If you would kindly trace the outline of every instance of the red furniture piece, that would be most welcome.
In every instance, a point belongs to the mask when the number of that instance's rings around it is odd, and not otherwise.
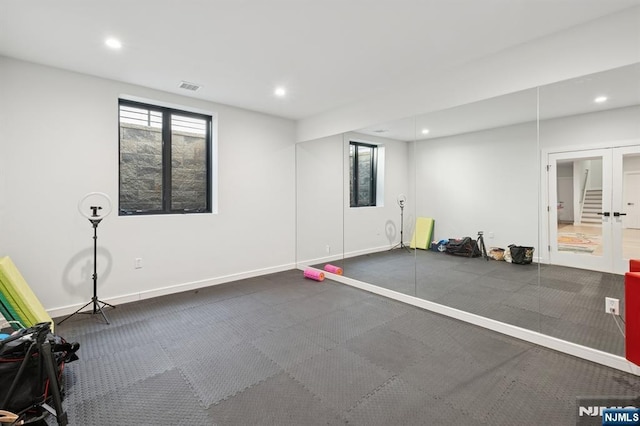
[[[640,260],[633,258],[630,262],[630,272],[625,273],[625,345],[626,359],[636,365],[640,365]]]

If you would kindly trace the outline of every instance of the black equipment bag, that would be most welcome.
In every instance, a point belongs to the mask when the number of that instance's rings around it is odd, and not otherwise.
[[[79,359],[75,353],[79,348],[79,343],[68,343],[61,336],[50,333],[50,323],[39,323],[27,329],[22,329],[4,340],[0,340],[0,408],[17,414],[24,413],[44,403],[50,403],[51,395],[53,386],[60,390],[62,389],[62,374],[65,364]],[[54,373],[57,379],[55,384],[50,383],[45,363],[47,355],[51,356],[54,366]],[[51,354],[42,354],[43,347],[50,348]],[[61,390],[60,396],[64,395]]]
[[[510,245],[509,248],[511,255],[512,263],[517,264],[531,264],[533,259],[534,247]]]
[[[477,241],[469,237],[465,237],[460,239],[449,239],[449,241],[446,245],[446,253],[454,255],[469,257],[477,257],[481,255],[480,251],[477,244]]]

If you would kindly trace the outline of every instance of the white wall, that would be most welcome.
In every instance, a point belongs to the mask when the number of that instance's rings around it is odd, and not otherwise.
[[[634,106],[593,113],[583,114],[555,119],[545,120],[540,123],[540,149],[569,148],[576,147],[582,149],[586,147],[592,147],[596,148],[608,145],[615,145],[621,142],[626,142],[640,137],[640,106]]]
[[[82,196],[91,191],[105,191],[118,206],[118,96],[129,95],[216,113],[218,118],[219,214],[120,217],[114,213],[99,225],[99,296],[106,300],[122,301],[202,286],[235,278],[291,268],[295,260],[294,125],[292,121],[125,84],[0,57],[0,256],[10,255],[45,307],[60,314],[88,300],[91,296],[92,230],[89,222],[78,213],[76,205]],[[133,262],[136,257],[143,258],[143,268],[135,271]]]
[[[335,257],[342,258],[343,250],[343,153],[344,155],[342,134],[317,140],[296,144],[297,238],[297,263],[305,265],[321,262],[323,259]]]
[[[626,156],[623,162],[623,171],[626,172],[633,172],[640,171],[640,156]]]
[[[414,203],[409,193],[408,144],[404,142],[352,132],[300,143],[296,145],[297,177],[297,263],[310,264],[389,248],[400,240],[400,210],[396,201],[398,194],[405,193],[408,197],[405,219],[404,239],[407,244],[411,237]],[[349,141],[367,142],[384,148],[384,156],[378,160],[384,163],[384,194],[379,200],[380,204],[374,207],[350,208],[349,167]]]
[[[537,247],[538,181],[537,140],[536,122],[430,140],[418,141],[416,147],[416,192],[418,197],[416,215],[435,218],[434,239],[444,239],[470,236],[475,238],[478,231],[485,231],[485,245],[503,247],[513,244]]]
[[[582,195],[587,185],[587,183],[585,179],[588,168],[588,161],[576,160],[574,161],[573,178],[573,211],[575,212],[573,220],[574,225],[580,225],[581,221],[580,215],[582,210]],[[540,204],[544,204],[543,199]]]
[[[573,163],[559,163],[557,167],[557,177],[569,178],[573,179]]]
[[[602,189],[603,183],[603,164],[601,159],[593,159],[588,161],[589,176],[588,189],[595,190]]]

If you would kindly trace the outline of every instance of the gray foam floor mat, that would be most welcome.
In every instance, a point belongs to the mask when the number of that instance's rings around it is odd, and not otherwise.
[[[584,361],[328,280],[318,283],[303,279],[301,271],[288,271],[221,286],[121,306],[109,311],[111,325],[102,324],[97,317],[79,316],[57,327],[57,334],[81,343],[80,360],[66,366],[67,395],[64,404],[72,424],[91,426],[109,424],[269,425],[504,424],[572,424],[576,418],[576,397],[583,395],[638,395],[640,387],[637,377]],[[582,312],[573,317],[576,322],[589,312]],[[550,295],[565,289],[549,288]],[[549,326],[559,319],[548,316]],[[517,317],[516,307],[507,314]]]
[[[624,287],[622,275],[544,264],[517,265],[478,258],[469,258],[448,255],[427,250],[417,250],[407,257],[414,263],[402,269],[394,268],[394,262],[405,265],[408,258],[395,250],[343,259],[343,267],[345,276],[503,322],[546,334],[596,349],[624,356],[624,338],[611,317],[604,312],[604,296],[617,298],[621,300],[620,312],[624,315]],[[575,312],[585,308],[591,311]]]

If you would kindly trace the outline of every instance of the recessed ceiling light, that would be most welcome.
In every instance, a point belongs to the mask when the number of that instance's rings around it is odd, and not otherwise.
[[[122,47],[122,43],[117,39],[113,38],[109,38],[105,40],[105,45],[113,49],[119,49]]]
[[[594,102],[598,103],[602,103],[606,101],[607,101],[608,98],[605,96],[599,96],[594,99]]]
[[[274,94],[278,97],[284,97],[286,94],[286,89],[283,87],[278,87],[274,90]]]
[[[429,129],[425,128],[423,129],[422,129],[421,133],[426,135],[427,134],[429,133]]]

